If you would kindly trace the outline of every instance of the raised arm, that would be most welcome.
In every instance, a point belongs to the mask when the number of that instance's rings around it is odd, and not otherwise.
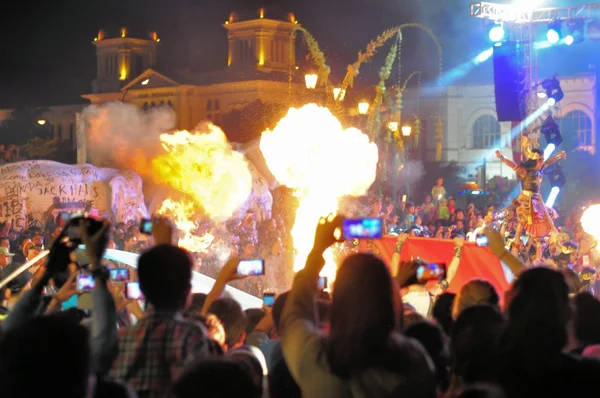
[[[522,177],[521,172],[522,169],[518,168],[520,167],[512,161],[503,156],[499,150],[498,151],[497,149],[495,153],[497,158],[501,160],[501,161],[512,169],[516,171],[519,176]]]
[[[321,219],[317,228],[315,236],[315,243],[311,252],[308,256],[305,268],[296,274],[293,284],[282,313],[278,327],[282,349],[289,369],[299,385],[310,382],[303,375],[303,369],[316,361],[319,354],[321,337],[318,331],[316,306],[317,286],[318,277],[325,263],[323,254],[337,239],[333,236],[338,226],[341,230],[342,219],[338,217],[334,218],[331,216],[327,219]]]
[[[560,160],[565,159],[566,159],[566,153],[563,151],[548,159],[544,162],[544,167],[550,166],[551,164],[555,163]]]
[[[510,167],[514,170],[517,170],[518,166],[512,161],[503,156],[499,150],[496,150],[495,153],[497,158],[499,159],[505,164]]]

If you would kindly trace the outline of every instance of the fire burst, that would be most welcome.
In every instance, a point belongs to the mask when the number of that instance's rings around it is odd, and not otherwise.
[[[206,252],[214,239],[214,235],[207,233],[201,236],[195,235],[198,226],[197,222],[193,221],[195,213],[195,209],[193,203],[184,201],[175,201],[171,199],[167,199],[162,204],[157,213],[170,216],[178,229],[182,234],[179,238],[178,245],[185,248],[190,251],[195,253]]]
[[[596,204],[589,207],[585,210],[580,220],[583,228],[585,232],[593,236],[596,240],[600,241],[600,222],[599,224],[600,216],[600,204]]]
[[[151,168],[154,181],[159,184],[165,184],[187,195],[188,201],[176,201],[169,199],[163,203],[159,212],[174,218],[178,228],[184,234],[178,244],[192,251],[205,251],[212,241],[212,236],[193,237],[197,224],[192,221],[197,207],[202,208],[211,219],[217,221],[224,221],[230,218],[234,213],[248,198],[252,189],[252,176],[243,155],[232,149],[222,130],[211,124],[206,124],[197,132],[179,131],[172,134],[161,134],[160,139],[165,153],[152,160]]]
[[[268,167],[278,182],[292,189],[299,202],[295,224],[291,232],[296,252],[293,269],[297,271],[303,268],[314,241],[314,233],[319,217],[337,212],[339,198],[348,195],[357,196],[365,194],[375,180],[378,151],[376,144],[370,142],[367,136],[357,129],[352,128],[345,130],[335,116],[327,109],[310,103],[299,109],[291,108],[288,113],[278,124],[273,131],[266,130],[261,137],[260,148],[264,156]],[[335,276],[336,268],[331,251],[325,253],[326,264],[322,274],[332,280]]]

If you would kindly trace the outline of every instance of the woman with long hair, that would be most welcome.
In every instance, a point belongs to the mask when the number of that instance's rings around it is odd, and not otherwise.
[[[398,289],[385,264],[375,256],[364,254],[351,255],[345,259],[338,270],[333,290],[329,336],[322,336],[318,330],[315,308],[317,289],[317,280],[324,264],[323,252],[337,241],[335,231],[341,227],[341,217],[322,219],[318,225],[313,249],[307,260],[305,269],[297,274],[280,321],[280,334],[283,351],[291,373],[306,397],[436,397],[436,384],[432,364],[422,347],[416,342],[397,333],[402,305]]]

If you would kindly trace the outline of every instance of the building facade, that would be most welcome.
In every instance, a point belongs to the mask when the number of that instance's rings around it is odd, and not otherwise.
[[[299,85],[295,70],[296,61],[294,32],[299,26],[293,14],[287,15],[287,20],[266,19],[265,10],[261,9],[257,18],[245,20],[233,13],[223,26],[228,34],[228,60],[224,69],[208,73],[195,73],[191,70],[163,71],[157,67],[157,53],[160,40],[154,32],[146,39],[127,37],[127,31],[122,28],[120,36],[109,38],[102,30],[94,41],[97,57],[97,77],[93,84],[93,92],[82,96],[95,105],[113,101],[121,101],[134,104],[143,109],[149,109],[161,106],[170,106],[177,116],[176,129],[193,129],[200,121],[209,120],[216,124],[220,123],[225,113],[256,100],[267,102],[285,102],[292,92],[296,92]]]
[[[498,122],[495,108],[494,85],[469,85],[449,87],[441,100],[445,121],[445,131],[443,145],[443,161],[456,161],[465,167],[467,175],[476,175],[486,159],[486,175],[488,179],[495,176],[514,178],[514,172],[497,160],[494,155],[495,149],[500,149],[505,156],[512,158],[513,145],[510,122]],[[564,77],[559,78],[565,97],[541,116],[543,120],[551,114],[559,127],[564,140],[573,139],[577,140],[577,148],[594,153],[598,150],[596,80],[595,74]],[[432,161],[436,143],[430,137],[427,141],[427,158]],[[540,141],[543,150],[545,143],[543,135]],[[539,106],[545,100],[539,99]]]

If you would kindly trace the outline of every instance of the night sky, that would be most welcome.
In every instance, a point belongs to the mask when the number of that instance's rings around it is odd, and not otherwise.
[[[445,54],[445,70],[470,59],[489,46],[482,21],[469,17],[469,0],[305,0],[301,1],[281,0],[108,0],[99,1],[77,0],[32,1],[22,0],[4,8],[0,18],[0,41],[3,52],[0,63],[0,108],[28,105],[46,105],[82,102],[79,95],[91,92],[91,83],[95,74],[95,49],[91,43],[100,28],[115,32],[122,26],[128,27],[132,36],[141,36],[154,29],[162,40],[159,54],[161,65],[172,68],[185,66],[188,61],[189,48],[193,46],[201,58],[201,64],[194,67],[207,70],[222,68],[226,65],[226,32],[221,26],[231,11],[257,10],[262,6],[271,9],[294,12],[302,25],[312,33],[320,44],[332,69],[332,79],[341,79],[347,65],[355,60],[357,52],[379,33],[388,28],[406,22],[420,22],[432,28],[441,39]],[[433,79],[437,66],[435,48],[427,36],[415,30],[404,33],[403,62],[404,71],[423,70],[427,79]],[[373,80],[387,53],[387,46],[372,63],[362,69],[360,78],[366,82]],[[572,55],[561,59],[578,59],[573,71],[583,72],[589,62],[573,54],[585,54],[582,44],[579,49],[568,48]],[[489,64],[472,75],[492,79]],[[548,57],[556,57],[555,49],[550,49]],[[600,45],[597,41],[594,47],[597,53]]]

